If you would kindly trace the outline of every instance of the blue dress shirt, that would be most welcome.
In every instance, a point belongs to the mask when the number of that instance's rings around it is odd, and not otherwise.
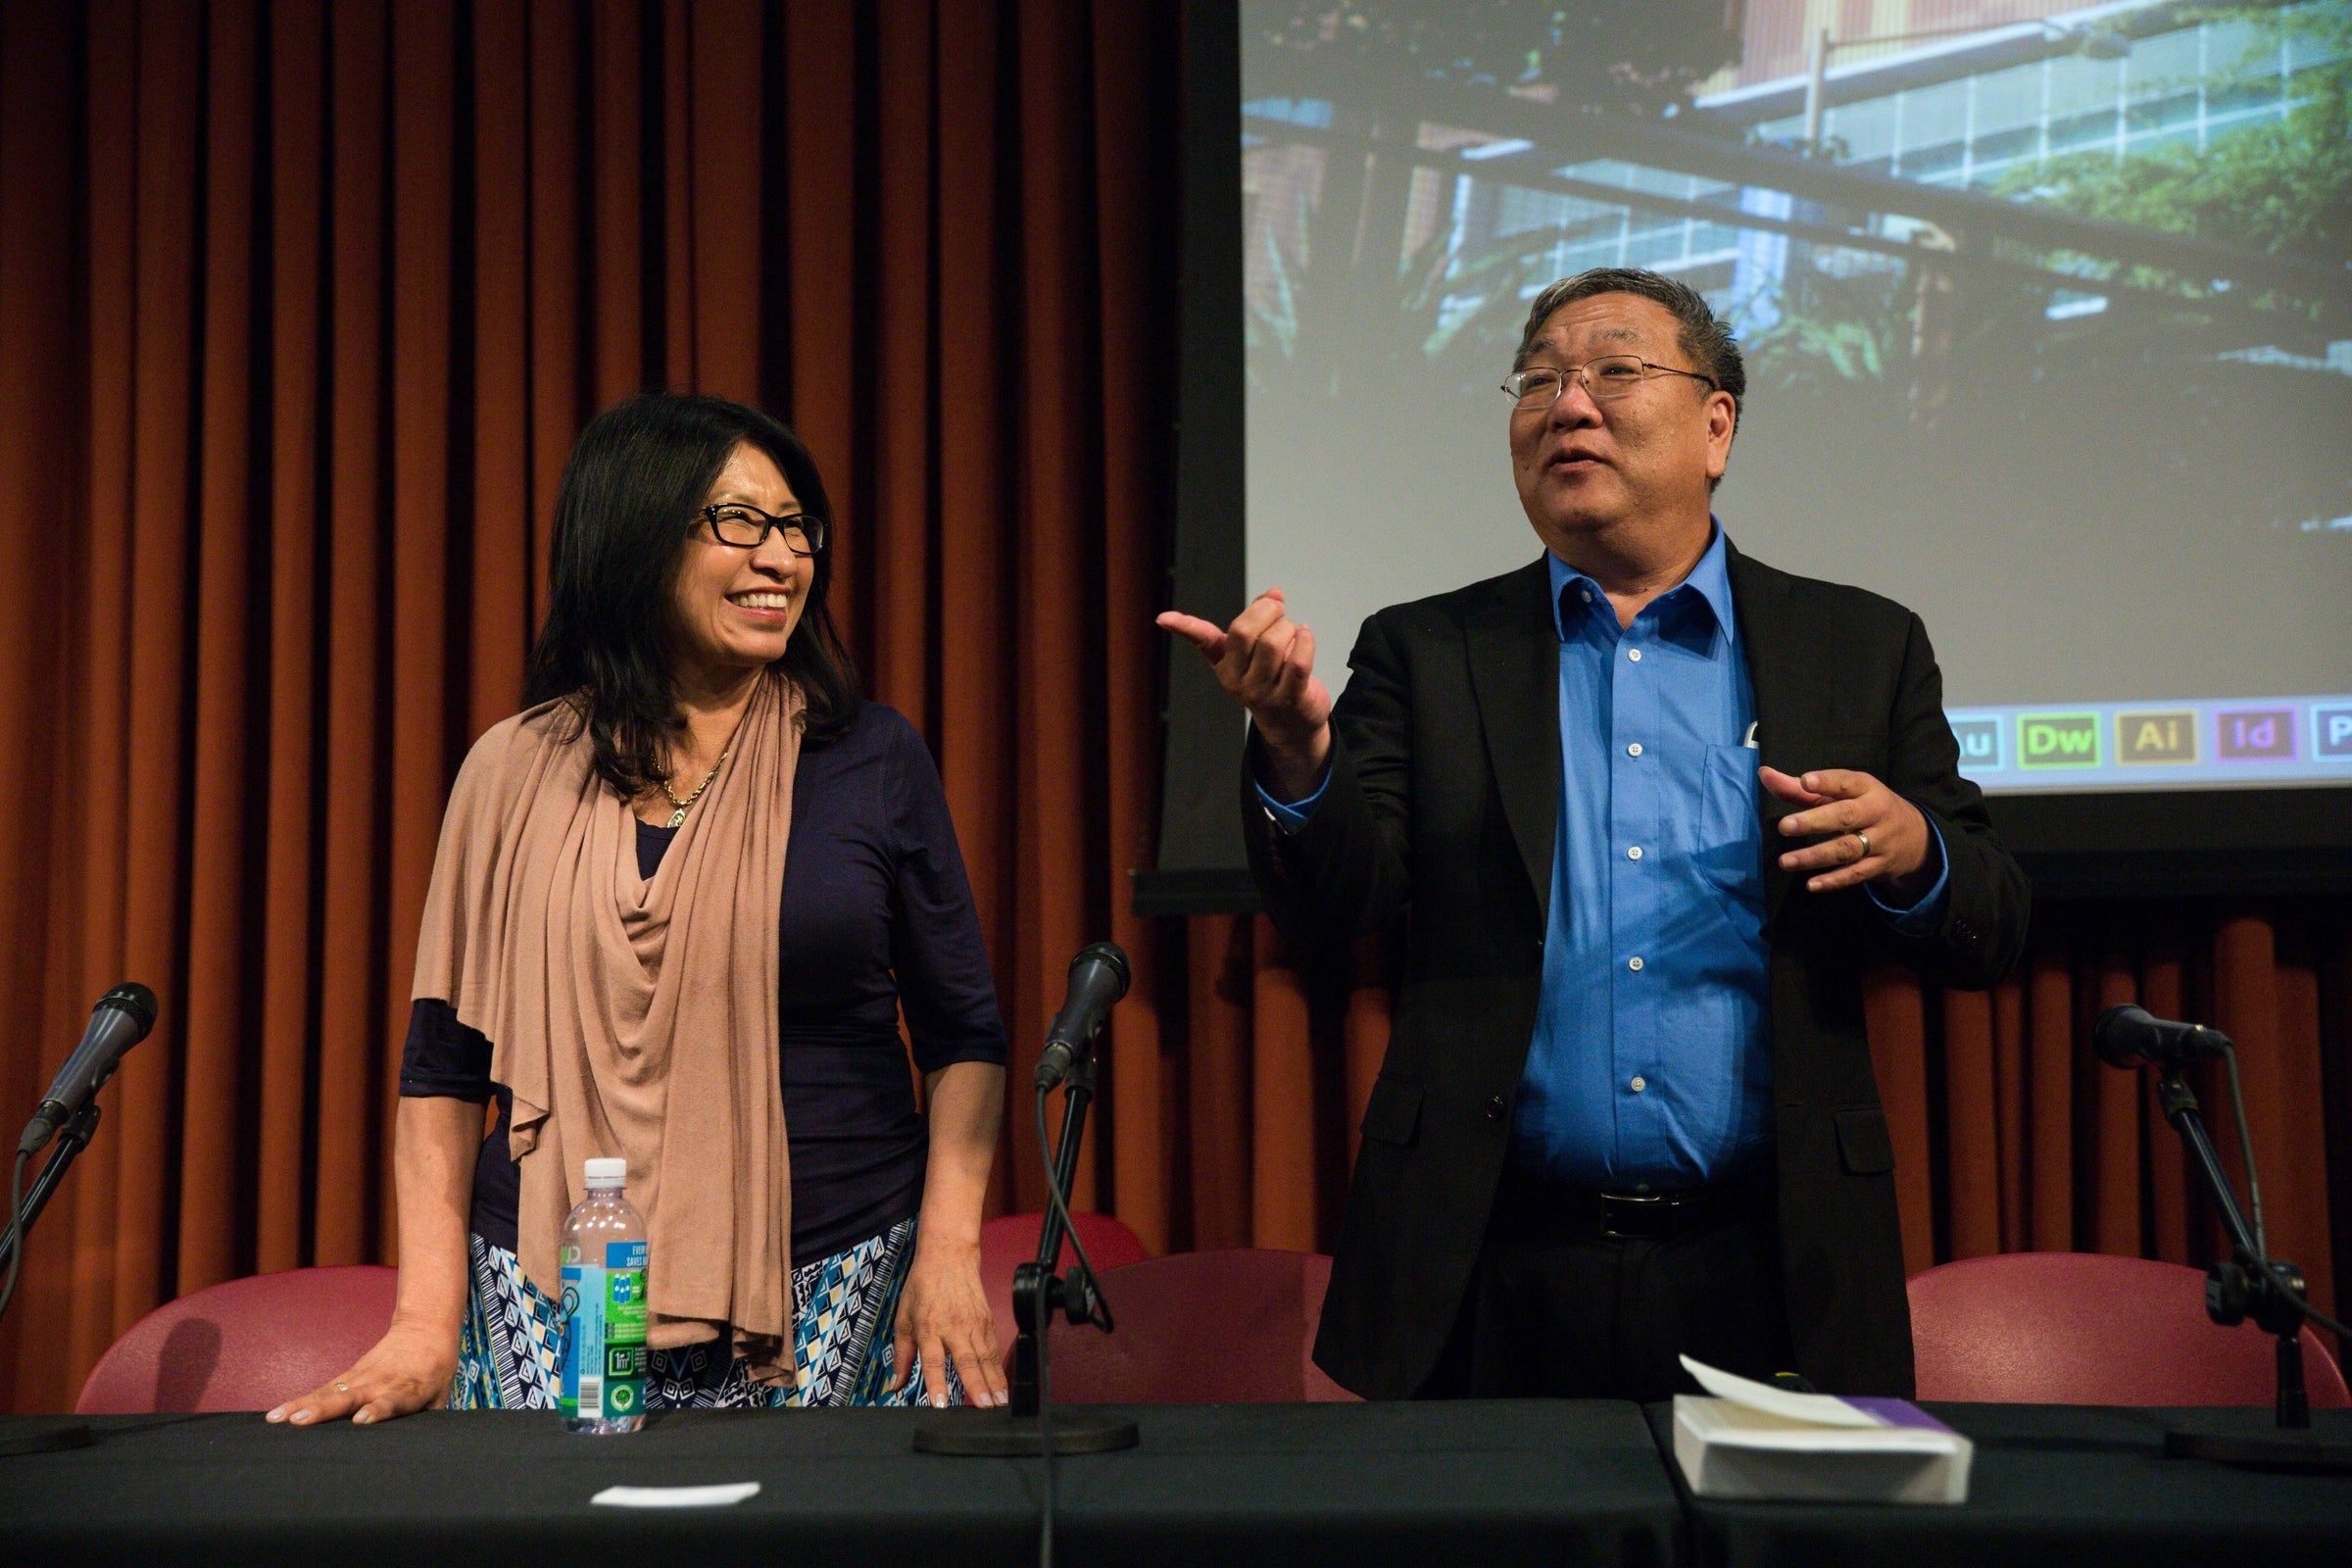
[[[1511,1159],[1516,1168],[1580,1187],[1658,1192],[1696,1186],[1758,1160],[1773,1135],[1758,750],[1745,744],[1755,713],[1718,529],[1687,580],[1648,603],[1625,628],[1598,584],[1549,556],[1559,658],[1560,796],[1537,1021],[1514,1113]],[[1894,909],[1868,892],[1905,933],[1933,929],[1946,895],[1940,840],[1931,821],[1938,878],[1909,909]],[[1269,812],[1286,828],[1302,827],[1321,794],[1286,806],[1261,792]]]

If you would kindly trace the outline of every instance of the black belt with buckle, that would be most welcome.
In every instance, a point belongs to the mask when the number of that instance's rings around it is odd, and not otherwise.
[[[1663,1239],[1719,1219],[1731,1211],[1734,1194],[1722,1188],[1709,1188],[1658,1194],[1604,1192],[1589,1196],[1595,1209],[1597,1230],[1606,1238]]]
[[[1513,1172],[1505,1174],[1496,1201],[1494,1224],[1501,1232],[1525,1237],[1575,1236],[1654,1240],[1675,1236],[1766,1207],[1771,1192],[1770,1180],[1750,1177],[1714,1183],[1702,1188],[1657,1193],[1603,1191],[1568,1187]]]

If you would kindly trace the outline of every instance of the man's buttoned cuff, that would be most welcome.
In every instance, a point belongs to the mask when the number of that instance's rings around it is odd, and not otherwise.
[[[1893,929],[1899,934],[1909,937],[1924,937],[1932,934],[1940,921],[1948,892],[1948,861],[1941,834],[1934,819],[1922,812],[1930,830],[1932,845],[1931,856],[1937,869],[1936,880],[1927,893],[1908,907],[1891,906],[1879,895],[1880,881],[1874,880],[1864,884],[1872,902],[1891,918]]]
[[[1278,830],[1286,834],[1295,834],[1304,828],[1330,780],[1329,765],[1312,793],[1296,803],[1284,803],[1273,798],[1259,782],[1252,781],[1263,809]]]

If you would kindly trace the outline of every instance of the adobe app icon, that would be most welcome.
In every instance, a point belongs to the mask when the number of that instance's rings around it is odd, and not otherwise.
[[[2295,711],[2285,709],[2224,710],[2216,715],[2217,756],[2226,760],[2292,760],[2296,756]]]
[[[2320,707],[2313,710],[2315,755],[2324,758],[2352,758],[2352,707]]]

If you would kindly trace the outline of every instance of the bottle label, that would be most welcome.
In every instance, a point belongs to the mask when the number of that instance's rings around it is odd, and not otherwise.
[[[565,1418],[616,1418],[643,1413],[647,1319],[644,1285],[647,1246],[643,1241],[606,1243],[603,1264],[581,1262],[578,1248],[564,1248],[562,1269],[563,1305],[567,1326],[559,1406]]]

